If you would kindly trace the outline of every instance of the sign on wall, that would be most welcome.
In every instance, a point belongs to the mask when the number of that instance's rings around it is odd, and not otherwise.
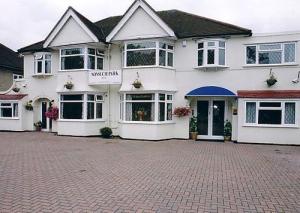
[[[89,71],[89,84],[121,84],[122,82],[121,70],[111,70],[107,71],[103,70],[98,70],[96,71]]]

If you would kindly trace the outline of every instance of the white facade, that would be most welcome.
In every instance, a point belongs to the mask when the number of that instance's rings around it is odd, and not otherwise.
[[[42,119],[41,103],[54,100],[53,105],[59,107],[60,115],[58,121],[52,121],[51,130],[48,118],[46,130],[56,132],[60,135],[86,136],[99,135],[100,128],[107,126],[112,127],[114,135],[130,139],[159,140],[175,138],[185,139],[189,138],[189,117],[178,117],[169,115],[169,106],[172,111],[177,107],[190,106],[194,114],[200,116],[197,110],[204,106],[208,105],[207,126],[207,135],[198,135],[198,139],[223,139],[223,135],[214,135],[213,131],[219,131],[221,122],[228,120],[233,124],[232,139],[238,142],[292,144],[300,144],[299,114],[300,110],[300,97],[288,98],[242,98],[213,95],[209,96],[200,96],[185,97],[189,92],[197,88],[212,86],[228,89],[235,94],[240,90],[258,91],[263,90],[274,91],[291,90],[296,91],[300,89],[300,84],[291,82],[297,77],[299,69],[300,33],[292,33],[265,35],[220,37],[216,38],[204,39],[204,46],[210,41],[225,41],[225,64],[219,61],[217,65],[201,67],[198,63],[198,57],[199,43],[203,42],[203,38],[194,38],[178,39],[162,21],[151,13],[151,9],[142,1],[137,1],[107,38],[111,43],[97,42],[75,17],[74,13],[67,11],[61,21],[65,20],[65,24],[58,23],[59,30],[54,29],[48,37],[44,45],[51,47],[51,73],[36,73],[35,56],[36,52],[24,52],[24,80],[17,82],[21,89],[20,93],[28,95],[19,102],[19,113],[18,118],[8,119],[0,118],[0,129],[17,131],[34,130],[33,123]],[[87,48],[95,48],[104,52],[102,69],[106,71],[120,70],[122,74],[122,84],[89,84],[88,54],[83,54],[85,63],[81,69],[62,70],[61,51],[67,48],[83,48],[83,51],[91,51]],[[246,45],[254,45],[276,43],[290,43],[295,43],[295,59],[293,63],[253,65],[246,64]],[[262,119],[255,124],[245,125],[246,113],[245,105],[247,101],[254,102],[259,101],[280,102],[285,110],[281,112],[282,120],[287,116],[285,111],[293,109],[292,114],[294,121],[292,125],[277,124],[271,125],[260,125],[258,122],[269,122]],[[124,57],[123,48],[129,48],[128,43],[152,42],[156,46],[153,51],[156,57],[155,63],[147,66],[128,66],[128,62]],[[62,95],[78,94],[82,96],[82,119],[63,119]],[[97,95],[101,96],[102,111],[101,118],[88,119],[88,101],[89,95]],[[158,47],[161,43],[172,46],[173,50],[166,48],[173,56],[173,66],[161,65],[159,61],[159,52]],[[269,78],[270,68],[278,81],[274,86],[268,87],[265,81]],[[24,106],[31,99],[33,103],[33,111],[24,110]],[[214,114],[214,107],[222,107],[221,118]],[[137,78],[142,84],[142,88],[136,89],[132,84]],[[66,82],[72,82],[74,86],[71,90],[65,88]],[[148,99],[141,104],[136,104],[141,97]],[[135,108],[140,106],[149,109],[143,112]],[[215,54],[223,54],[216,48]],[[258,110],[263,117],[264,109]],[[293,104],[286,106],[284,101]],[[98,105],[96,100],[91,106]],[[141,115],[132,114],[135,109],[137,114]],[[160,98],[165,97],[163,102]],[[149,94],[142,96],[138,94]]]

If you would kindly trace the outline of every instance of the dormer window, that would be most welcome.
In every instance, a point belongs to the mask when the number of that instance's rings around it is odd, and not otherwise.
[[[198,67],[214,67],[225,66],[226,48],[226,44],[224,40],[202,40],[198,42]]]
[[[49,53],[35,53],[34,56],[34,74],[37,75],[51,74],[51,54]]]

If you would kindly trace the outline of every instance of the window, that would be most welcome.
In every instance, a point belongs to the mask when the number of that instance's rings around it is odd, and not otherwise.
[[[51,54],[49,53],[36,53],[34,56],[34,74],[37,75],[51,74]]]
[[[87,119],[102,119],[102,109],[103,97],[102,95],[88,94],[87,97]]]
[[[98,49],[92,48],[83,47],[81,48],[74,48],[62,49],[60,50],[61,70],[80,70],[84,69],[97,70],[103,70],[104,64],[104,51]]]
[[[62,49],[60,53],[61,53],[61,70],[67,70],[80,69],[84,69],[84,61],[85,55],[84,53],[85,49],[83,48],[71,48],[69,49]]]
[[[246,64],[250,64],[248,65],[255,64],[259,65],[278,64],[282,64],[295,63],[295,57],[296,53],[295,51],[296,47],[296,43],[292,42],[288,42],[290,43],[271,43],[267,44],[251,45],[246,46]]]
[[[88,49],[88,69],[97,70],[103,70],[104,53],[104,52],[97,49],[89,48]]]
[[[120,98],[121,103],[120,106],[120,119],[127,121],[142,121],[146,122],[161,121],[159,122],[168,121],[172,121],[172,109],[173,97],[171,94],[159,93],[149,93],[147,94],[122,94]],[[156,110],[154,109],[158,106],[157,110],[158,114],[155,114]]]
[[[23,79],[23,75],[15,74],[13,74],[13,80]]]
[[[146,41],[148,42],[126,43],[123,49],[124,66],[126,67],[143,66],[162,66],[173,67],[174,47],[173,45],[168,44],[155,41]]]
[[[225,45],[226,45],[225,41],[221,40],[203,40],[205,41],[200,41],[198,44],[198,66],[200,67],[213,66],[225,66],[225,62],[226,50]]]
[[[61,114],[61,119],[83,119],[83,105],[84,103],[82,94],[73,94],[71,95],[61,95],[60,103],[61,109],[60,108]]]
[[[0,118],[18,118],[18,103],[6,102],[1,102],[0,105]]]
[[[63,119],[82,119],[93,120],[102,119],[103,117],[103,106],[104,100],[103,95],[95,94],[69,94],[67,95],[65,94],[60,96],[60,105],[61,109],[60,110],[60,118]]]
[[[246,124],[265,125],[274,125],[291,126],[289,125],[295,126],[296,124],[296,104],[295,102],[283,101],[273,101],[275,102],[265,101],[252,102],[248,101],[250,102],[246,102],[246,117],[245,122]]]

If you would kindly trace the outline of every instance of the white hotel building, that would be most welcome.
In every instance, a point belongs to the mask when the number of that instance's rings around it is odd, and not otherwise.
[[[300,33],[252,35],[251,30],[177,10],[155,11],[144,0],[136,0],[122,16],[114,16],[93,23],[70,7],[44,40],[18,50],[24,57],[24,79],[16,81],[15,87],[21,88],[18,93],[10,90],[0,96],[0,130],[17,131],[34,131],[34,123],[41,120],[43,130],[55,132],[59,135],[88,136],[99,135],[99,129],[106,126],[111,127],[114,135],[129,139],[161,140],[174,138],[185,139],[189,138],[189,117],[177,117],[172,114],[176,107],[190,106],[198,121],[198,139],[215,140],[223,139],[224,121],[231,120],[233,127],[232,140],[242,143],[300,144],[299,114],[300,110],[299,56],[300,48],[299,44]],[[59,117],[56,121],[46,118],[45,113],[51,101],[59,110]],[[272,74],[278,81],[269,87],[266,82]],[[32,100],[33,111],[25,110],[25,104]],[[137,79],[142,83],[141,88],[136,88],[132,85]],[[74,86],[69,90],[65,86],[68,81]]]

